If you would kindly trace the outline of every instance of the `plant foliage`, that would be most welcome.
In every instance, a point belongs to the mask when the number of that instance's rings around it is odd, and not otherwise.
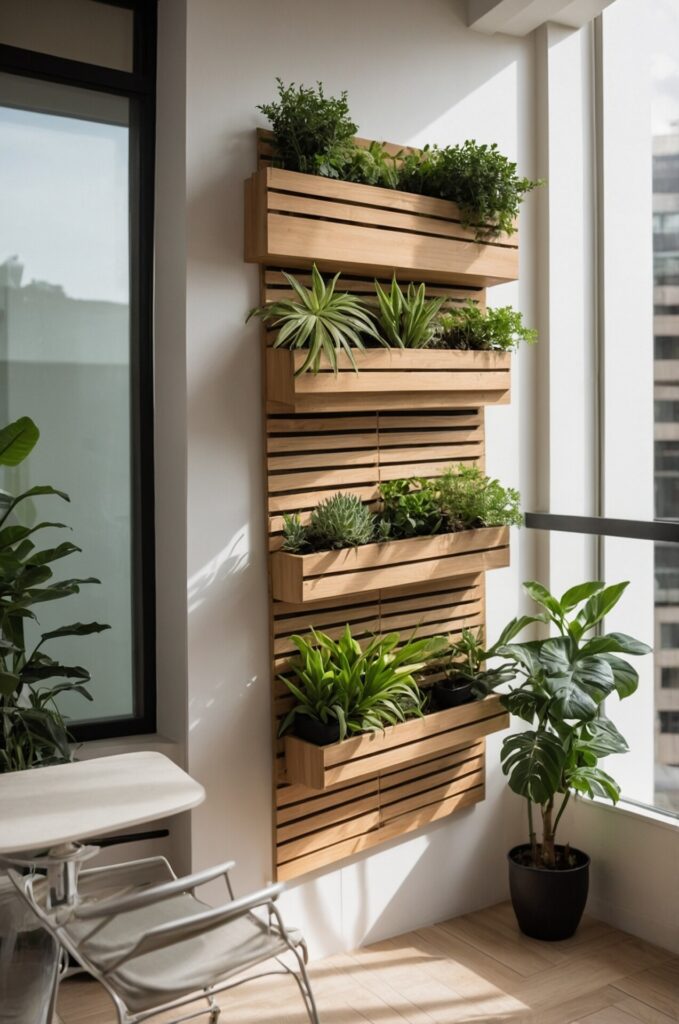
[[[359,298],[347,293],[337,293],[335,289],[339,274],[335,275],[329,283],[325,283],[315,264],[312,269],[312,286],[309,290],[292,276],[284,272],[285,277],[297,298],[279,300],[251,310],[246,320],[256,316],[279,330],[273,346],[294,349],[308,349],[307,356],[295,375],[299,375],[309,370],[317,374],[324,359],[336,373],[338,353],[345,352],[355,369],[353,349],[365,350],[363,335],[378,338],[371,315]]]
[[[482,697],[502,683],[512,681],[516,672],[513,663],[507,662],[497,666],[483,668],[485,662],[496,654],[496,647],[485,650],[483,642],[483,632],[481,628],[475,634],[471,629],[465,628],[457,639],[449,641],[448,645],[442,653],[442,666],[448,678],[471,684],[476,695]]]
[[[516,351],[521,341],[531,344],[537,342],[537,332],[524,326],[521,313],[509,306],[497,308],[489,308],[484,312],[475,304],[469,300],[460,307],[441,314],[438,320],[436,347],[461,350],[487,350]]]
[[[71,760],[70,737],[63,717],[56,703],[58,694],[72,691],[92,700],[85,684],[90,680],[90,673],[80,666],[64,665],[44,650],[51,640],[100,632],[110,627],[94,622],[70,624],[42,633],[35,643],[27,643],[26,624],[38,621],[35,608],[43,603],[62,599],[79,592],[82,585],[100,582],[94,579],[76,579],[54,580],[51,564],[80,550],[74,543],[63,542],[55,547],[39,549],[34,540],[36,533],[47,528],[63,529],[65,524],[42,521],[30,527],[15,521],[17,509],[28,499],[50,496],[69,502],[68,495],[50,486],[39,485],[14,496],[3,493],[0,505],[0,773]],[[0,430],[0,466],[16,466],[26,458],[38,440],[39,432],[31,420],[25,417]]]
[[[455,468],[448,469],[438,480],[439,503],[449,530],[461,530],[483,527],[510,525],[522,526],[523,518],[520,508],[520,496],[518,490],[503,487],[498,480],[485,476],[478,467],[460,464]]]
[[[616,694],[623,700],[637,689],[638,674],[625,657],[645,655],[651,648],[625,633],[592,633],[615,606],[628,586],[626,582],[608,586],[601,581],[592,581],[570,588],[559,599],[538,582],[523,583],[526,592],[543,610],[537,615],[511,621],[494,652],[515,664],[516,684],[500,699],[508,711],[532,725],[528,731],[505,739],[500,758],[511,789],[527,801],[530,841],[534,863],[554,867],[556,863],[555,833],[572,791],[617,800],[620,792],[615,780],[598,763],[602,757],[627,751],[627,742],[603,712],[603,701]],[[530,622],[548,623],[557,631],[553,637],[512,644],[510,640]],[[538,844],[533,824],[533,804],[538,805],[542,820],[542,842]],[[561,798],[556,812],[557,797]]]
[[[389,292],[385,291],[376,280],[375,285],[378,302],[378,322],[387,345],[391,347],[416,349],[428,347],[436,333],[436,319],[444,302],[444,298],[426,299],[424,282],[417,287],[411,282],[405,293],[400,288],[394,275]]]
[[[311,629],[307,637],[295,635],[291,638],[300,655],[291,664],[291,676],[281,676],[282,680],[295,700],[294,706],[281,722],[280,735],[288,730],[298,715],[304,715],[326,724],[331,721],[338,721],[341,739],[352,734],[380,730],[412,717],[422,715],[423,697],[417,682],[417,676],[440,645],[440,638],[401,641],[399,633],[373,637],[362,646],[352,635],[348,623],[337,642],[324,632]]]
[[[478,238],[492,238],[501,233],[512,235],[520,204],[526,194],[542,183],[517,175],[515,164],[499,151],[497,145],[478,144],[473,140],[468,140],[462,145],[443,147],[426,147],[421,151],[407,154],[402,160],[398,187],[403,190],[453,201],[458,205],[465,225],[474,227]]]
[[[382,500],[379,523],[383,524],[382,534],[384,538],[396,539],[437,534],[443,529],[444,521],[434,482],[424,478],[411,478],[380,483],[380,493]]]
[[[375,524],[373,515],[358,496],[348,493],[341,492],[321,501],[311,514],[308,530],[308,540],[314,550],[327,550],[353,547],[371,542],[374,538]]]

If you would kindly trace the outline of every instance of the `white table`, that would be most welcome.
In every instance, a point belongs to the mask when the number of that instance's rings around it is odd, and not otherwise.
[[[6,865],[36,864],[47,867],[51,906],[69,906],[77,901],[77,878],[80,865],[88,852],[77,844],[93,837],[184,812],[205,800],[204,788],[161,753],[139,752],[0,775],[0,856]],[[43,1020],[49,1021],[54,1010],[57,974],[55,958],[52,982],[44,995]]]

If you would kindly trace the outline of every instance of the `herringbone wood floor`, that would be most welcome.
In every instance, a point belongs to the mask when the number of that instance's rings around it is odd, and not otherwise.
[[[526,1024],[666,1024],[679,1021],[679,957],[592,919],[585,919],[576,937],[563,943],[546,944],[527,939],[518,932],[510,905],[503,904],[313,964],[310,972],[323,1024],[482,1024],[487,1021]],[[291,980],[274,978],[254,982],[222,998],[224,1024],[304,1024],[306,1019],[296,987]],[[107,995],[93,982],[74,979],[63,984],[59,1007],[64,1024],[114,1024],[115,1018]]]

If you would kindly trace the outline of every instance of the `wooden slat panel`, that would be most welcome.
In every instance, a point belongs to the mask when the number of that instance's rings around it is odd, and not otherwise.
[[[403,391],[398,374],[419,355],[410,351],[385,360],[381,349],[362,354],[364,377],[385,372],[372,367],[390,363],[389,392],[347,393],[355,384],[347,371],[341,373],[349,382],[336,397],[327,378],[319,396],[303,381],[308,393],[298,398],[293,411],[269,400],[265,424],[269,534],[272,551],[281,544],[282,512],[300,512],[305,520],[319,501],[340,489],[350,490],[376,510],[379,481],[402,475],[438,476],[448,465],[461,461],[483,466],[485,455],[482,405],[505,401],[509,394],[500,377],[493,378],[494,392],[470,386],[472,377],[459,381],[466,389],[445,393]],[[463,735],[454,750],[421,750],[418,757],[375,765],[380,769],[359,779],[344,779],[321,791],[286,782],[282,739],[274,742],[275,821],[273,839],[278,878],[294,878],[431,823],[484,798],[483,763],[485,740]],[[305,633],[312,624],[337,636],[349,621],[357,638],[393,629],[407,633],[418,626],[421,636],[441,632],[456,634],[467,624],[476,629],[484,620],[483,567],[478,563],[453,580],[415,580],[353,596],[331,596],[307,602],[271,602],[273,714],[278,717],[290,704],[290,696],[275,674],[289,665],[292,633]],[[460,230],[459,225],[426,221],[441,214],[437,202],[389,193],[385,212],[393,227],[409,218],[421,219],[421,238],[449,244],[444,236]],[[486,296],[482,286],[465,277],[443,283],[419,269],[410,274],[402,267],[397,272],[402,285],[424,281],[428,297],[443,297],[445,309],[470,301],[485,310]],[[307,258],[261,268],[260,302],[295,297],[282,273],[285,268],[308,287],[312,279]],[[374,279],[388,286],[393,267],[344,270],[339,287],[375,305]],[[255,215],[257,205],[266,202],[266,187],[249,185],[246,209],[249,240],[255,251],[266,246],[266,223]],[[475,353],[471,373],[485,377],[499,372],[509,380],[509,358],[492,363],[487,353]],[[449,353],[430,353],[428,374],[448,373]],[[367,213],[363,195],[359,204],[348,203],[356,217],[372,222],[381,217],[379,205]],[[259,133],[260,160],[270,162],[269,133]],[[361,230],[337,219],[346,197],[335,199],[333,226]],[[379,220],[371,226],[389,237],[390,248],[402,233],[380,227]],[[277,331],[261,328],[262,345],[270,349]],[[434,662],[422,685],[442,674]],[[302,204],[307,222],[311,208],[308,197]],[[412,199],[422,212],[412,213]],[[311,196],[311,204],[322,202],[319,196]],[[296,215],[279,218],[288,224]],[[276,199],[273,205],[290,205]]]

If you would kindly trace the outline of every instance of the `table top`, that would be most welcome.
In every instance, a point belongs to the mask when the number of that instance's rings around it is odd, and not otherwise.
[[[6,854],[41,850],[152,821],[185,811],[201,803],[205,797],[204,788],[165,756],[157,752],[136,752],[0,775],[0,853]]]

